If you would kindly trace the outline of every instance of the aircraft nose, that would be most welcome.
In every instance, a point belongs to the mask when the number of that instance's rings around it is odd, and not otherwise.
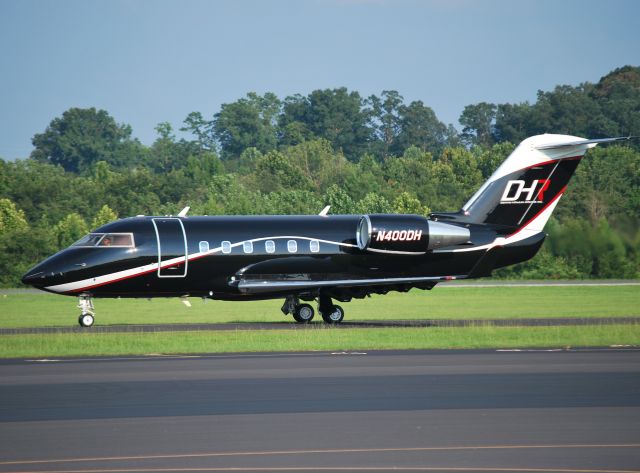
[[[61,272],[57,271],[56,265],[53,265],[47,260],[35,266],[24,275],[21,280],[23,284],[41,288],[50,285],[55,277],[64,274]]]
[[[21,280],[23,284],[33,286],[42,285],[42,283],[46,277],[44,271],[40,270],[39,267],[35,267],[24,275],[23,275]]]

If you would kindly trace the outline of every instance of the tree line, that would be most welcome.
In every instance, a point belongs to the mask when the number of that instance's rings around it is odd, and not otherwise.
[[[158,123],[155,143],[145,146],[133,137],[131,126],[119,124],[104,110],[72,108],[52,120],[47,128],[33,137],[34,150],[29,158],[12,162],[0,160],[0,285],[17,286],[21,274],[32,264],[118,216],[175,214],[184,206],[191,205],[193,214],[314,214],[330,204],[332,213],[393,212],[427,214],[432,210],[458,210],[522,139],[537,133],[566,133],[593,138],[640,134],[640,68],[625,66],[609,73],[596,84],[557,87],[551,92],[539,92],[536,103],[502,104],[479,103],[465,107],[460,118],[461,132],[439,121],[433,110],[419,101],[407,103],[397,90],[366,98],[344,88],[320,90],[280,99],[273,93],[246,95],[207,118],[200,112],[189,113],[180,129],[187,138],[178,138],[170,123]],[[640,272],[640,232],[637,225],[640,206],[640,147],[637,140],[627,145],[600,147],[588,152],[547,229],[551,237],[535,260],[498,273],[506,277],[637,277]]]

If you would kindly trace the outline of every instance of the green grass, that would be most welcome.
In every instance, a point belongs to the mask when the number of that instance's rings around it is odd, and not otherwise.
[[[62,334],[10,335],[0,336],[0,358],[46,358],[72,356],[219,353],[223,352],[376,350],[385,349],[499,348],[640,345],[640,286],[557,287],[471,287],[459,288],[437,287],[432,291],[412,291],[407,294],[392,293],[344,304],[347,320],[404,319],[478,319],[544,317],[638,317],[638,324],[549,327],[504,327],[484,326],[461,328],[404,328],[338,329],[318,323],[301,330],[253,330],[153,333],[99,333],[93,332]],[[191,300],[193,307],[187,308],[177,299],[131,300],[96,299],[97,325],[122,324],[257,322],[287,322],[293,320],[280,314],[281,300],[252,302],[231,302]],[[5,294],[0,291],[0,327],[76,326],[78,311],[74,298],[43,294]]]
[[[640,316],[640,286],[590,286],[556,287],[437,287],[430,291],[413,290],[409,293],[391,293],[343,304],[347,320],[453,319],[518,318],[535,317],[603,317]],[[191,298],[192,308],[187,308],[177,299],[132,300],[96,299],[96,324],[101,325],[124,324],[256,322],[280,322],[291,321],[292,317],[284,317],[280,311],[282,300],[247,302],[204,301]],[[78,311],[75,298],[46,294],[8,294],[3,297],[0,289],[0,327],[72,326],[77,324]]]
[[[211,331],[198,332],[101,334],[95,333],[3,336],[0,340],[0,358],[48,358],[72,356],[221,353],[238,352],[278,352],[404,349],[506,348],[596,346],[625,345],[636,345],[640,343],[640,324],[630,325],[602,325],[571,327],[535,327],[521,328],[488,326],[461,328],[402,328],[380,329],[339,329],[322,326],[301,330]]]

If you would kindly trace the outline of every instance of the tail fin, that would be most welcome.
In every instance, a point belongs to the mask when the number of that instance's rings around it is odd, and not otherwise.
[[[484,223],[504,228],[509,234],[524,228],[534,231],[541,231],[549,218],[586,151],[600,143],[621,140],[628,138],[612,138],[591,140],[565,135],[544,134],[531,137],[522,142],[463,207],[461,211],[464,221],[472,223]]]

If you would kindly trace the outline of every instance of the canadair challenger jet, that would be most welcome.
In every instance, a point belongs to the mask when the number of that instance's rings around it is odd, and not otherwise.
[[[326,323],[333,324],[343,321],[344,310],[332,300],[344,302],[390,291],[407,291],[413,288],[430,289],[442,281],[489,276],[494,269],[528,260],[537,253],[546,236],[543,229],[586,151],[600,143],[627,139],[615,138],[589,140],[573,136],[545,134],[525,139],[457,213],[432,213],[429,217],[395,214],[347,215],[290,216],[213,216],[187,217],[185,210],[177,216],[141,216],[119,220],[105,225],[35,266],[21,279],[24,283],[49,292],[77,296],[81,313],[79,320],[80,326],[89,327],[94,321],[93,297],[198,297],[227,300],[285,299],[282,311],[301,323],[308,323],[314,316],[314,308],[306,302],[317,300],[319,312]]]

